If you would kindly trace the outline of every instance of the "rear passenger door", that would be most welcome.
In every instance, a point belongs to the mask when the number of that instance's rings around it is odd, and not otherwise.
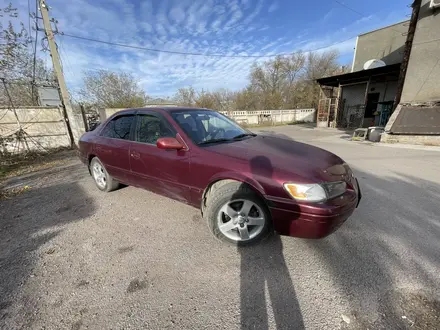
[[[112,118],[101,131],[95,145],[94,151],[95,153],[104,165],[109,174],[117,180],[130,185],[130,157],[129,155],[130,145],[133,139],[133,133],[135,121],[135,113],[123,113]]]
[[[155,145],[158,139],[164,137],[176,137],[177,133],[173,127],[161,113],[153,111],[143,111],[137,114],[136,126],[134,135],[135,141],[131,146],[130,153],[130,158],[132,174],[136,177],[136,185],[143,187],[152,191],[180,201],[187,202],[189,197],[189,187],[183,183],[189,174],[189,150],[168,150],[160,149]]]

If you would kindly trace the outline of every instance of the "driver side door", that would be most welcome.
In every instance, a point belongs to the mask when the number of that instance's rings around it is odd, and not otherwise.
[[[135,141],[131,144],[130,153],[130,158],[131,170],[137,185],[157,193],[183,202],[188,203],[190,187],[184,183],[189,175],[189,165],[190,156],[188,150],[169,150],[159,149],[156,144],[158,139],[164,137],[176,137],[177,132],[164,116],[158,112],[152,111],[144,111],[136,114],[136,123],[134,137]]]

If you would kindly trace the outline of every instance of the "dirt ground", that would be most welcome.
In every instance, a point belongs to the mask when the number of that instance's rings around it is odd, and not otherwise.
[[[129,186],[105,195],[96,188],[85,167],[70,154],[61,165],[9,180],[9,187],[30,187],[16,195],[0,201],[0,329],[384,329],[440,329],[440,244],[440,215],[438,203],[440,196],[439,152],[426,150],[392,148],[351,142],[338,132],[288,126],[266,129],[264,134],[274,134],[310,143],[336,153],[348,162],[358,176],[364,196],[360,206],[346,224],[328,238],[316,241],[275,236],[260,245],[239,249],[214,240],[198,210],[175,201]]]

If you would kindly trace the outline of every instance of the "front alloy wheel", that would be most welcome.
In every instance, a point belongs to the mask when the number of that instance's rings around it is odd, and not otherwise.
[[[264,200],[248,185],[241,182],[234,181],[215,187],[207,193],[203,214],[212,233],[219,239],[232,244],[239,245],[249,245],[257,242],[265,238],[272,232],[272,225],[269,211]]]
[[[228,238],[234,241],[244,241],[252,239],[259,235],[262,231],[265,225],[266,221],[264,214],[260,207],[255,203],[249,200],[243,200],[235,200],[226,202],[223,207],[219,210],[217,218],[219,231]]]

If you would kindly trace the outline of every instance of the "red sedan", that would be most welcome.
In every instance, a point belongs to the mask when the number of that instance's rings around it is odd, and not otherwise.
[[[336,155],[316,147],[286,139],[271,136],[257,135],[242,128],[233,121],[217,112],[205,109],[171,108],[143,108],[120,111],[101,124],[94,130],[83,135],[79,143],[79,153],[83,163],[87,165],[99,189],[108,192],[117,188],[120,183],[143,188],[200,208],[213,234],[222,240],[240,245],[248,244],[261,240],[273,230],[283,235],[306,238],[322,238],[334,231],[350,216],[359,203],[360,193],[357,181],[348,165]]]

